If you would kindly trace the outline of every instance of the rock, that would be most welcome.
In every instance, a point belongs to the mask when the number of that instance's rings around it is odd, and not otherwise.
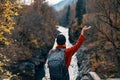
[[[43,77],[45,73],[44,72],[44,66],[47,56],[47,52],[45,51],[49,51],[49,50],[41,51],[41,49],[36,49],[33,54],[31,58],[27,60],[23,60],[17,61],[18,62],[11,65],[11,69],[10,69],[13,74],[18,74],[18,77],[19,75],[22,79],[23,80],[35,80],[33,79],[38,80],[35,78],[40,78],[40,75],[42,80],[42,76]]]
[[[78,75],[77,80],[81,80],[81,78],[85,72],[86,73],[89,72],[91,70],[90,65],[89,58],[89,54],[86,53],[84,49],[84,47],[81,47],[78,51],[76,56],[77,56],[78,61],[78,65],[79,69],[78,67],[79,72]]]

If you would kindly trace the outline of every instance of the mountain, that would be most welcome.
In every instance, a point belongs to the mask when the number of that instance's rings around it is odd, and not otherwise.
[[[60,2],[59,3],[52,6],[56,11],[60,11],[61,10],[65,7],[70,5],[70,6],[76,3],[78,1],[76,0],[64,0]]]

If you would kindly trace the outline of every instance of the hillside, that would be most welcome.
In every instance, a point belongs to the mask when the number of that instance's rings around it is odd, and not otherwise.
[[[120,32],[120,15],[118,15],[120,11],[120,6],[119,1],[111,0],[111,2],[107,1],[98,0],[98,1],[87,0],[86,5],[83,7],[86,7],[86,13],[83,14],[81,19],[82,21],[81,25],[77,25],[78,22],[75,18],[70,26],[70,32],[69,30],[70,37],[70,41],[74,44],[78,38],[79,35],[82,27],[85,25],[92,26],[92,28],[90,31],[86,33],[87,40],[84,45],[85,49],[83,50],[80,49],[80,53],[78,53],[78,63],[80,67],[80,72],[82,71],[82,73],[86,73],[85,70],[83,70],[81,69],[85,69],[89,68],[91,71],[95,71],[100,77],[104,79],[107,78],[111,78],[120,77],[120,63],[119,65],[120,59],[120,36],[119,38]],[[89,65],[87,68],[86,65],[83,63],[81,62],[86,61],[90,64]],[[82,68],[81,67],[82,65]],[[81,76],[81,73],[80,74]]]
[[[56,28],[57,22],[55,17],[56,13],[55,11],[46,4],[42,4],[36,0],[36,3],[35,3],[31,5],[23,5],[21,10],[19,11],[19,15],[14,17],[11,18],[14,19],[16,23],[14,26],[14,30],[11,31],[11,34],[9,34],[5,33],[7,39],[9,40],[10,44],[4,44],[4,42],[0,42],[3,44],[0,44],[0,80],[6,78],[11,78],[11,77],[16,80],[41,80],[41,79],[44,75],[44,65],[46,61],[48,52],[52,47],[54,43],[54,40],[56,36],[57,32]],[[4,2],[4,1],[0,1],[1,2],[5,3]],[[0,12],[0,14],[4,14],[1,12]],[[17,9],[16,6],[15,9]],[[0,26],[1,28],[1,24]],[[1,11],[1,8],[0,10]],[[39,72],[40,71],[42,72]]]

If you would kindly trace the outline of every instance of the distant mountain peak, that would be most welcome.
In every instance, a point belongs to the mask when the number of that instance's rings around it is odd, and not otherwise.
[[[64,0],[52,6],[56,11],[60,11],[61,10],[65,7],[70,5],[70,6],[76,3],[78,1],[76,0]]]

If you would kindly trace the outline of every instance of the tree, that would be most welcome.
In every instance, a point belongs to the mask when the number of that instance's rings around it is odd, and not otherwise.
[[[84,15],[84,17],[86,16],[86,21],[88,21],[88,24],[93,26],[96,30],[97,31],[94,35],[97,40],[99,40],[95,43],[99,46],[97,50],[97,53],[104,53],[104,55],[105,56],[109,56],[107,57],[107,59],[109,58],[108,57],[110,57],[111,57],[112,63],[113,61],[115,65],[116,63],[117,70],[119,75],[120,73],[120,63],[119,65],[120,59],[120,53],[119,55],[120,51],[119,49],[120,47],[119,48],[120,41],[119,43],[120,39],[120,36],[119,38],[120,32],[120,22],[119,24],[120,20],[120,1],[118,0],[108,0],[110,1],[106,0],[107,1],[101,0],[88,0],[87,6],[87,10],[89,10],[88,15]],[[109,55],[106,55],[105,53],[109,53]],[[108,64],[109,65],[111,63],[108,63]],[[108,60],[108,61],[110,61],[110,59]],[[105,60],[104,61],[108,62]],[[91,4],[92,2],[92,6]],[[89,7],[90,6],[92,7]]]
[[[8,65],[6,64],[10,62],[10,58],[9,60],[8,55],[7,57],[3,51],[2,53],[3,47],[4,46],[9,46],[9,44],[13,41],[15,41],[12,39],[9,38],[11,37],[8,37],[11,33],[12,30],[14,30],[15,21],[15,17],[19,15],[18,13],[19,11],[22,7],[21,8],[20,4],[16,3],[16,0],[0,0],[0,76],[3,77],[3,76],[7,76],[11,77],[11,73],[4,68],[2,67],[6,65]],[[10,41],[11,39],[12,41]]]
[[[70,4],[67,8],[66,17],[66,26],[68,26],[70,22],[70,13],[71,9],[70,8]]]
[[[14,76],[12,75],[16,75],[11,79],[16,78],[22,78],[22,80],[34,80],[35,78],[36,73],[37,73],[39,69],[40,71],[44,68],[44,64],[46,60],[47,56],[47,54],[52,47],[54,43],[54,41],[56,34],[56,29],[55,25],[56,25],[55,15],[55,11],[46,4],[42,2],[44,0],[35,0],[38,1],[30,5],[23,5],[21,10],[18,9],[22,7],[16,3],[15,4],[16,0],[0,0],[0,31],[1,29],[0,33],[3,33],[0,46],[0,77],[5,78],[5,77],[8,78]],[[4,23],[5,29],[5,30],[1,28],[3,28],[1,23]],[[9,44],[10,45],[5,45],[8,44]],[[19,15],[18,13],[19,11]],[[9,28],[10,26],[10,30]],[[12,26],[12,30],[11,28]],[[5,41],[4,39],[5,37]],[[21,67],[22,65],[22,69]]]
[[[37,3],[35,2],[34,4],[27,6],[29,5],[24,5],[22,10],[16,20],[17,20],[17,25],[15,27],[15,31],[14,29],[12,38],[16,40],[17,45],[15,49],[19,47],[21,49],[18,49],[17,53],[13,53],[18,55],[15,56],[20,58],[17,58],[17,62],[15,59],[15,64],[10,66],[14,67],[14,70],[10,70],[15,74],[19,73],[18,77],[19,76],[23,78],[25,79],[23,80],[28,80],[33,79],[38,80],[37,78],[39,78],[43,77],[44,75],[44,65],[46,61],[47,57],[47,55],[49,51],[52,47],[54,43],[54,41],[56,34],[56,22],[55,15],[56,15],[54,10],[46,4],[41,2]],[[21,65],[19,65],[20,62],[25,63],[30,63],[31,66],[36,66],[31,68],[34,70],[30,71],[29,68],[28,66],[26,71],[26,69],[25,67],[21,70],[20,71],[18,67]],[[29,73],[27,72],[28,69]],[[16,65],[18,66],[17,68]],[[26,75],[27,77],[24,76]],[[40,80],[42,79],[38,79]],[[14,71],[15,70],[17,71]]]
[[[9,43],[9,42],[5,36],[7,34],[11,34],[11,30],[15,29],[14,28],[15,21],[14,18],[16,16],[18,16],[18,12],[21,7],[20,5],[15,2],[17,1],[5,0],[1,0],[0,3],[0,43],[10,44]]]
[[[78,22],[79,26],[82,22],[82,17],[84,13],[85,15],[86,11],[85,4],[85,0],[78,0],[76,6],[76,17],[78,20]]]
[[[103,1],[98,1],[100,0],[96,1],[97,6],[95,7],[97,8],[96,11],[101,13],[96,14],[98,15],[97,16],[99,20],[98,24],[99,22],[103,23],[103,25],[101,24],[102,25],[97,25],[96,27],[105,37],[107,41],[111,42],[112,46],[113,46],[113,50],[117,59],[118,65],[118,71],[120,75],[120,63],[119,65],[120,60],[119,51],[118,53],[119,49],[118,51],[119,47],[118,46],[120,45],[115,43],[118,42],[119,42],[120,38],[119,39],[120,31],[120,27],[119,20],[120,22],[120,17],[119,12],[120,14],[119,8],[120,10],[120,5],[118,0]],[[105,28],[102,28],[102,26],[104,26],[105,24]],[[107,29],[107,33],[106,31]]]

